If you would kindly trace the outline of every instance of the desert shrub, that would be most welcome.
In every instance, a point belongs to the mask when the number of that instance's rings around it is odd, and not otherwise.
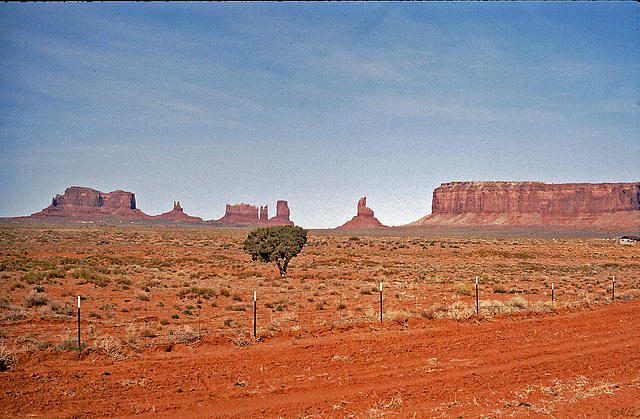
[[[12,291],[16,289],[23,288],[25,288],[25,284],[21,282],[18,282],[11,285],[10,290]]]
[[[242,297],[240,295],[236,294],[234,294],[232,298],[235,301],[242,301]]]
[[[46,293],[42,292],[37,292],[36,290],[32,290],[25,298],[25,303],[27,308],[33,307],[41,305],[46,305],[48,301],[48,297]]]
[[[65,334],[61,335],[61,341],[56,345],[56,349],[61,350],[70,350],[78,348],[77,341],[77,336],[73,335],[67,328]]]
[[[255,339],[250,334],[246,332],[241,332],[243,333],[238,333],[238,335],[234,337],[231,337],[230,339],[234,345],[238,347],[242,347],[249,346],[255,343]],[[243,382],[239,382],[235,385],[239,385],[244,387],[247,384]]]
[[[95,344],[96,349],[102,352],[111,359],[115,361],[119,361],[125,359],[126,357],[123,351],[122,344],[116,339],[110,335],[102,335],[97,338]]]
[[[183,298],[188,295],[192,295],[194,297],[201,297],[206,299],[210,299],[212,297],[216,297],[217,293],[211,288],[193,286],[188,289],[182,289],[178,294],[179,298]]]
[[[58,312],[61,308],[61,304],[59,301],[53,300],[51,301],[49,301],[47,305],[51,311]]]
[[[440,303],[434,303],[430,308],[423,313],[422,312],[422,317],[430,319],[442,318],[445,317],[447,311],[446,306]]]
[[[91,270],[87,268],[79,268],[72,270],[70,274],[73,278],[85,280],[82,283],[88,282],[93,283],[97,286],[104,287],[110,282],[109,278],[99,275]]]
[[[4,319],[4,320],[9,321],[17,321],[25,319],[28,317],[24,312],[19,309],[11,309]]]
[[[66,272],[64,268],[60,267],[53,270],[49,271],[45,273],[46,278],[65,278],[66,274]]]
[[[447,317],[456,320],[462,320],[467,319],[475,314],[475,307],[471,307],[461,301],[456,301],[453,305],[451,309],[447,313]]]
[[[126,343],[133,344],[138,340],[138,332],[137,328],[133,325],[129,325],[125,330],[125,335],[124,340]]]
[[[14,367],[17,363],[17,361],[13,354],[4,344],[0,344],[0,371],[4,371]]]
[[[264,273],[258,272],[254,270],[247,270],[249,271],[239,272],[237,275],[239,279],[243,279],[251,277],[264,277],[265,275]]]
[[[408,321],[409,317],[409,313],[405,311],[396,311],[392,313],[391,314],[391,320],[396,322],[400,324],[406,323]]]
[[[622,301],[636,299],[640,298],[640,290],[636,289],[632,289],[625,291],[617,295],[616,296],[616,300],[624,300]]]
[[[541,313],[545,313],[552,312],[553,310],[553,303],[549,301],[537,301],[532,307],[532,309],[536,312]]]
[[[226,288],[221,288],[220,290],[220,294],[223,296],[228,298],[230,295],[230,293],[228,289]]]
[[[168,336],[171,340],[179,342],[191,342],[197,340],[199,335],[195,332],[190,326],[186,325],[184,326],[179,326],[176,328],[171,328],[168,332]]]
[[[44,277],[44,273],[39,271],[35,272],[30,272],[23,275],[22,275],[20,279],[30,285],[32,285],[41,282]]]
[[[6,297],[0,297],[0,309],[9,309],[9,303]]]
[[[140,336],[144,338],[153,338],[157,336],[157,333],[151,328],[144,326],[140,332]]]
[[[150,293],[146,292],[141,290],[136,292],[135,296],[142,301],[149,301],[150,299]]]
[[[337,310],[342,310],[346,308],[347,307],[345,303],[341,302],[342,303],[339,303],[337,307],[339,309]]]
[[[469,296],[472,295],[472,289],[469,285],[461,283],[459,283],[454,286],[454,289],[457,294]]]
[[[528,305],[527,301],[523,298],[519,296],[517,296],[513,298],[506,304],[510,307],[520,309],[525,309],[529,306]]]
[[[503,284],[496,284],[491,288],[493,289],[493,293],[506,293],[508,292],[506,288]]]
[[[124,277],[119,277],[121,278],[116,278],[115,280],[117,284],[129,286],[131,285],[133,281]]]

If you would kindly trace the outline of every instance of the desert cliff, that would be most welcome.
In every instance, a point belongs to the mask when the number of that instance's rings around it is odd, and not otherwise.
[[[598,227],[622,227],[637,228],[640,217],[640,183],[602,183],[598,184],[582,183],[552,184],[540,182],[452,182],[444,183],[433,191],[432,214],[407,225],[413,227],[426,226],[544,226],[548,225]]]
[[[39,212],[31,216],[36,218],[43,217],[84,219],[105,218],[146,219],[150,217],[136,208],[136,201],[133,193],[120,190],[104,193],[90,188],[73,186],[66,189],[64,195],[57,194],[52,200],[51,205]]]

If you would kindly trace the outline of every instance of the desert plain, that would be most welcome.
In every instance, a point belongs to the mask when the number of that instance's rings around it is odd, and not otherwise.
[[[276,265],[254,262],[241,248],[250,229],[57,223],[29,223],[0,225],[0,416],[5,417],[286,417],[295,418],[514,417],[640,417],[640,246],[621,246],[614,237],[581,235],[519,234],[398,230],[366,231],[309,230],[307,245],[290,264],[288,274],[280,278]],[[78,328],[78,295],[81,299]]]

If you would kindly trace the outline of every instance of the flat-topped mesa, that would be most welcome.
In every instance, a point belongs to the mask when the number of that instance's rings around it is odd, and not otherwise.
[[[603,183],[599,184],[581,183],[553,184],[538,182],[454,182],[443,184],[433,192],[432,214],[494,213],[549,214],[553,215],[598,214],[622,211],[636,211],[640,209],[640,183]]]
[[[52,200],[51,205],[39,212],[32,215],[34,217],[72,218],[84,219],[115,218],[140,219],[150,217],[136,208],[136,201],[133,193],[120,190],[104,193],[90,188],[73,186],[66,189],[63,195],[57,194]]]
[[[370,208],[366,206],[366,197],[362,197],[358,202],[357,211],[357,215],[349,221],[341,226],[337,227],[339,229],[356,229],[379,228],[383,228],[387,227],[374,217],[374,212]]]
[[[267,220],[266,224],[270,226],[277,225],[295,225],[290,219],[290,212],[287,201],[281,200],[277,201],[276,216]]]
[[[640,182],[624,183],[575,183],[555,184],[539,182],[457,182],[443,183],[433,191],[432,213],[416,221],[406,225],[406,227],[471,227],[478,226],[496,228],[525,227],[560,227],[584,229],[609,230],[613,229],[637,231],[640,218]]]
[[[184,213],[183,209],[180,205],[180,201],[174,201],[173,210],[153,217],[155,219],[180,222],[203,222],[202,218],[198,217],[190,216]]]
[[[255,225],[260,224],[258,209],[256,206],[242,203],[234,205],[227,204],[225,214],[218,222],[225,223],[243,225]]]

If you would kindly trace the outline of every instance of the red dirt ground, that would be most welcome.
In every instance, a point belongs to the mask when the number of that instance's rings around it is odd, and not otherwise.
[[[322,418],[421,417],[510,417],[640,417],[640,302],[637,298],[640,248],[620,246],[611,241],[567,240],[488,240],[369,237],[358,239],[314,233],[284,279],[277,276],[275,266],[255,263],[238,247],[247,232],[47,229],[10,229],[0,230],[0,289],[2,293],[0,343],[13,365],[0,373],[0,416],[4,418],[31,417],[197,417],[244,418],[253,417]],[[454,291],[461,281],[468,283],[477,274],[481,279],[481,303],[494,300],[495,306],[481,306],[481,316],[474,315],[474,297]],[[83,295],[82,352],[68,348],[73,346],[77,321],[74,315],[76,295]],[[44,288],[50,304],[31,307],[26,303],[34,285]],[[253,290],[258,289],[258,339],[252,339]],[[376,288],[385,280],[385,317],[380,324]],[[215,289],[215,297],[201,298],[185,292],[196,287]],[[82,269],[91,269],[109,282],[74,277]],[[616,295],[626,296],[626,301],[609,301],[611,275],[616,274]],[[549,303],[549,283],[556,283],[556,305]],[[57,271],[63,277],[33,277],[32,273]]]
[[[264,333],[259,340],[240,347],[220,336],[186,344],[163,345],[129,353],[126,360],[115,362],[98,353],[64,351],[60,354],[51,348],[19,356],[19,368],[2,374],[2,417],[112,417],[117,416],[224,417],[614,417],[628,409],[640,409],[640,304],[637,300],[551,313],[496,317],[492,321],[410,320],[405,327],[393,322],[324,327],[304,332]]]

